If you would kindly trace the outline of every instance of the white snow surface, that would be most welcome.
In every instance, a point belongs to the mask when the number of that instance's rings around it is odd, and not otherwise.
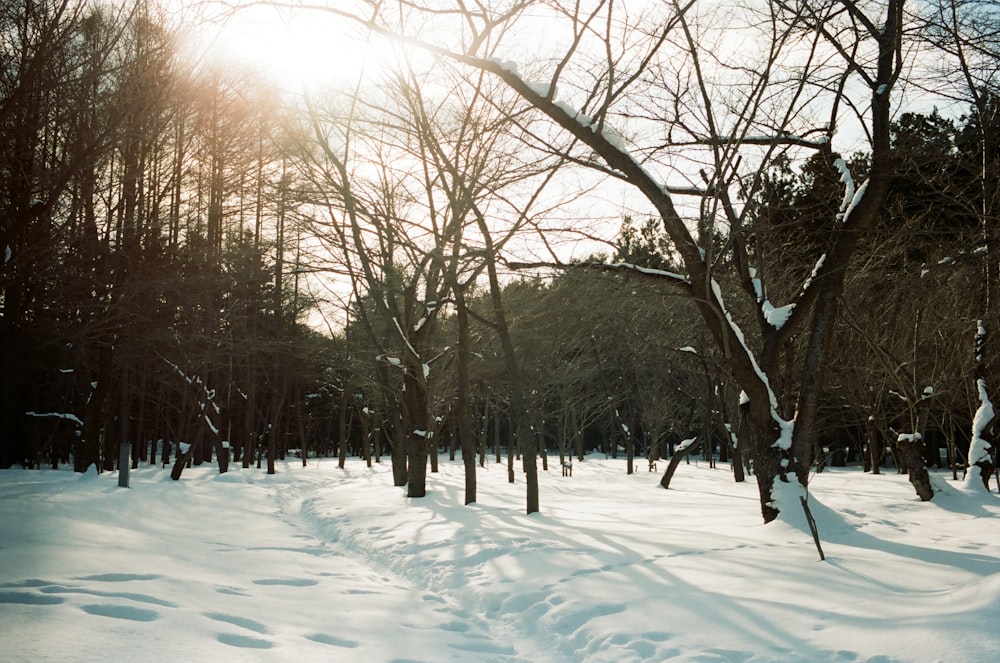
[[[755,481],[735,484],[728,464],[681,464],[668,491],[658,487],[655,473],[625,474],[625,462],[600,455],[575,463],[572,478],[540,471],[542,513],[525,516],[523,479],[508,485],[503,465],[478,469],[479,503],[463,507],[462,463],[441,459],[439,474],[428,474],[428,496],[408,500],[384,462],[370,469],[355,459],[342,471],[332,459],[279,462],[277,475],[236,468],[221,476],[214,465],[189,468],[176,483],[165,468],[144,466],[131,472],[131,488],[117,488],[117,473],[13,469],[0,472],[0,647],[4,661],[313,661],[404,662],[875,661],[993,661],[1000,644],[1000,528],[1000,497],[968,490],[935,472],[935,500],[920,503],[905,477],[890,471],[874,476],[855,468],[828,468],[812,480],[809,501],[828,560],[821,563],[800,509],[788,507],[774,524],[762,525]]]

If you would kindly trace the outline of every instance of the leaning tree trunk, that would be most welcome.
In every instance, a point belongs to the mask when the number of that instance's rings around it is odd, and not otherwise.
[[[699,447],[698,438],[692,438],[687,445],[682,444],[675,452],[671,459],[665,472],[660,481],[660,485],[665,489],[669,489],[669,485],[676,470],[680,462]]]

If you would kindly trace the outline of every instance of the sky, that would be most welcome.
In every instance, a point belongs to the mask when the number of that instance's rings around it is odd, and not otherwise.
[[[594,455],[574,464],[572,477],[561,477],[556,458],[541,476],[541,513],[525,516],[522,473],[508,485],[505,467],[491,462],[478,470],[478,502],[463,507],[462,463],[442,457],[440,474],[429,474],[427,498],[405,498],[405,488],[393,487],[388,463],[368,467],[353,458],[342,471],[334,459],[288,460],[271,477],[254,468],[218,474],[215,465],[188,468],[175,483],[166,468],[144,466],[130,474],[130,488],[118,488],[118,473],[10,469],[0,472],[0,647],[4,661],[292,661],[437,662],[820,661],[859,662],[992,661],[1000,644],[1000,527],[1000,496],[967,491],[947,473],[934,473],[935,500],[920,503],[906,479],[890,468],[876,477],[853,467],[828,469],[812,478],[810,500],[827,560],[820,558],[799,512],[763,526],[755,482],[734,483],[729,465],[681,464],[668,491],[658,487],[659,473],[626,474],[624,461]]]
[[[351,89],[360,78],[371,77],[397,57],[399,49],[388,41],[374,36],[344,20],[321,11],[282,8],[246,0],[231,2],[202,2],[198,0],[165,0],[180,22],[187,52],[192,56],[191,63],[204,61],[247,68],[260,74],[265,81],[291,94],[300,94],[306,87],[314,91],[330,86]]]

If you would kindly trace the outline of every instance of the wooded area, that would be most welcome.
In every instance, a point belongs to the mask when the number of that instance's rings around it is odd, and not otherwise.
[[[644,471],[694,437],[706,458],[732,463],[738,481],[747,469],[758,479],[765,521],[777,515],[769,493],[774,480],[801,483],[826,464],[859,461],[876,473],[887,461],[908,471],[921,498],[933,497],[924,468],[949,466],[988,488],[995,461],[991,394],[997,382],[995,352],[1000,150],[998,12],[989,2],[769,2],[713,20],[701,2],[666,3],[631,14],[611,0],[587,8],[528,2],[442,12],[414,3],[313,8],[435,56],[432,64],[405,62],[349,89],[283,93],[249,70],[193,62],[178,44],[179,30],[151,3],[100,4],[63,0],[21,0],[0,9],[0,366],[0,465],[116,468],[122,443],[132,445],[132,463],[268,465],[290,453],[392,462],[395,483],[421,498],[441,450],[460,451],[466,466],[466,503],[475,502],[476,463],[507,463],[510,481],[525,473],[528,513],[539,510],[536,467],[597,451],[627,457],[627,472]],[[519,25],[541,15],[557,55],[517,65],[505,58]],[[631,200],[604,244],[595,241],[607,219],[585,213],[608,179]],[[570,259],[563,248],[584,238],[590,255]],[[941,102],[941,109],[904,104],[923,95]],[[743,49],[722,48],[737,30]]]

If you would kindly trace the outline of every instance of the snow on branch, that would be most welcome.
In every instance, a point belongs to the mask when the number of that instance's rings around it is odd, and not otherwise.
[[[840,180],[844,185],[844,194],[840,209],[841,214],[845,214],[853,201],[856,192],[855,182],[847,164],[843,158],[838,158],[833,162],[833,166],[840,174]]]
[[[438,307],[438,301],[429,301],[425,303],[426,311],[424,315],[413,325],[413,330],[415,333],[420,331],[422,328],[434,314]]]
[[[843,220],[850,216],[856,206],[859,204],[863,197],[868,185],[867,179],[856,191],[843,213]]]
[[[684,275],[666,270],[644,267],[631,263],[620,262],[614,263],[592,262],[569,263],[553,262],[527,262],[505,261],[505,265],[513,270],[524,269],[588,269],[600,271],[612,271],[632,273],[650,277],[664,279],[675,285],[685,287],[690,286],[690,280]]]
[[[770,135],[730,136],[722,135],[698,139],[685,143],[675,143],[675,145],[683,146],[688,144],[693,145],[722,146],[737,144],[763,146],[782,145],[821,149],[829,143],[829,137],[825,135],[814,139],[792,134],[783,133]]]
[[[676,446],[674,452],[676,454],[681,453],[685,451],[697,442],[698,438],[694,436],[694,438],[685,439]]]
[[[85,424],[75,415],[70,413],[59,413],[55,412],[45,413],[38,413],[31,411],[23,413],[27,416],[42,418],[55,418],[69,421],[81,427]]]
[[[216,390],[209,388],[200,376],[190,376],[180,367],[164,357],[160,357],[189,385],[196,385],[205,398],[205,402],[199,401],[200,410],[205,421],[212,433],[217,436],[220,434],[218,427],[214,424],[209,415],[207,408],[210,405],[217,415],[221,413],[221,407],[215,402]]]
[[[790,449],[792,444],[792,434],[794,426],[794,420],[786,420],[778,414],[778,401],[769,380],[746,343],[745,335],[724,304],[720,286],[714,277],[711,282],[711,290],[714,297],[716,306],[721,313],[731,332],[761,383],[763,384],[767,392],[771,417],[779,429],[779,437],[772,445],[785,450]]]
[[[765,300],[761,306],[763,315],[766,321],[776,329],[780,330],[785,324],[789,318],[793,309],[795,308],[795,303],[788,304],[780,307],[775,307],[769,300]]]
[[[804,291],[808,289],[824,264],[827,256],[824,252],[818,259],[810,275],[803,284],[802,291]]]
[[[635,271],[642,274],[652,276],[657,276],[673,280],[679,281],[685,284],[690,284],[689,279],[681,274],[664,270],[644,267],[631,263],[619,262],[621,263],[607,263],[607,267],[613,269],[618,269],[628,271]]]
[[[378,355],[375,357],[376,361],[384,361],[390,365],[395,367],[402,368],[402,361],[398,358],[386,355]]]
[[[590,129],[593,133],[602,135],[607,142],[620,151],[624,153],[626,150],[624,137],[618,132],[609,126],[604,119],[597,120],[573,108],[564,102],[557,101],[553,104],[572,119],[584,127]],[[539,96],[548,98],[548,94],[540,94]],[[532,84],[527,84],[534,90],[536,87]]]
[[[397,318],[393,317],[392,319],[393,323],[397,330],[401,338],[414,357],[420,358],[420,354],[419,354],[411,343],[408,336],[404,332]]]

